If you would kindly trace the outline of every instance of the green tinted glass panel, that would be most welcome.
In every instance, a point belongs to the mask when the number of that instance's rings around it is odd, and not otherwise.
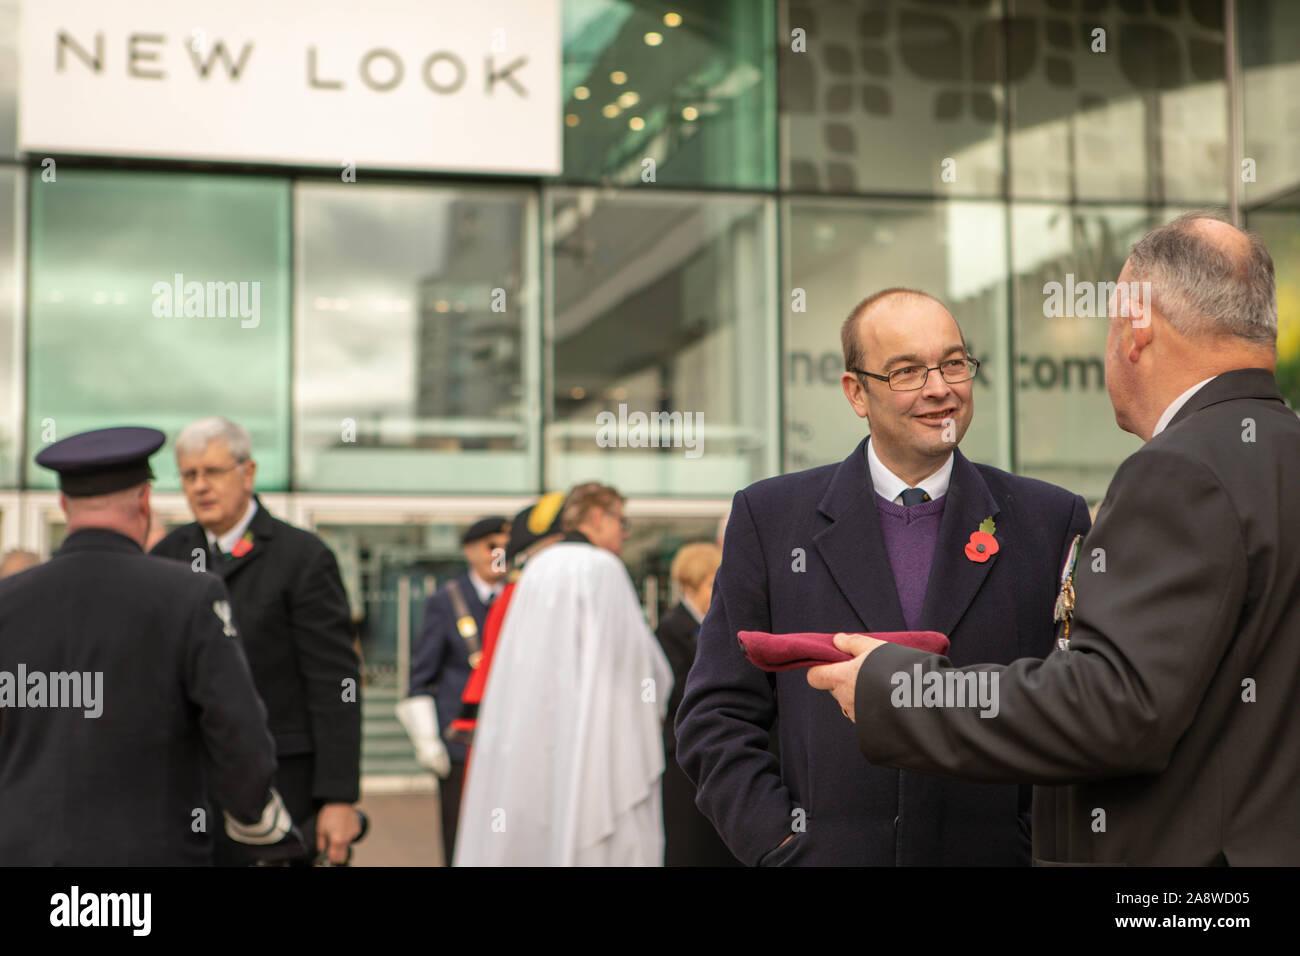
[[[187,422],[204,415],[223,415],[244,425],[252,436],[261,490],[284,490],[288,476],[289,314],[289,182],[245,177],[76,170],[61,164],[54,182],[31,178],[31,264],[27,446],[32,453],[54,440],[88,429],[125,424],[156,426],[167,433],[170,445],[152,461],[162,490],[180,489],[170,442]],[[28,482],[37,489],[54,487],[54,475],[28,462]]]
[[[20,291],[21,285],[20,216],[23,176],[22,170],[16,167],[0,167],[0,487],[12,488],[17,486],[19,473],[18,457],[20,453],[22,392],[21,310]]]
[[[756,188],[775,186],[775,59],[773,51],[774,5],[766,0],[691,0],[670,4],[640,0],[563,0],[563,178],[570,181]]]

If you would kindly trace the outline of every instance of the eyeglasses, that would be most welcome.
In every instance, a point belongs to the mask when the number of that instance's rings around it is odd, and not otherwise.
[[[608,509],[601,509],[608,515],[617,519],[623,532],[627,532],[629,529],[629,522],[627,518]]]
[[[181,484],[189,485],[194,483],[200,475],[209,483],[241,466],[248,460],[244,459],[224,468],[209,467],[200,470],[190,469],[180,472]]]
[[[887,375],[881,375],[854,368],[849,371],[871,378],[887,382],[891,390],[900,391],[918,390],[924,387],[931,371],[939,371],[944,381],[950,384],[956,384],[974,379],[980,364],[975,358],[966,357],[946,361],[935,367],[928,367],[921,365],[912,365],[893,370]]]

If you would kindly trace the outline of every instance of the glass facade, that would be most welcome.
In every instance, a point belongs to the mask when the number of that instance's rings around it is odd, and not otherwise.
[[[534,197],[531,190],[347,183],[336,181],[299,183],[294,192],[296,265],[295,434],[295,487],[305,490],[424,493],[524,492],[536,485],[537,465],[537,290]]]
[[[545,355],[551,371],[547,485],[562,488],[591,477],[636,494],[725,495],[776,470],[775,404],[768,377],[775,355],[772,291],[768,278],[774,255],[772,202],[730,195],[601,195],[598,191],[557,189],[548,193],[547,226],[552,298]],[[637,412],[662,423],[658,442],[634,432]],[[627,429],[606,426],[627,421]]]
[[[1300,50],[1296,49],[1300,32],[1300,5],[1284,0],[1238,0],[1238,22],[1240,43],[1242,158],[1233,172],[1240,184],[1244,224],[1263,238],[1274,258],[1279,319],[1277,380],[1294,409],[1300,407],[1300,105],[1295,94],[1300,87]]]
[[[289,186],[285,180],[223,175],[86,170],[60,164],[51,179],[31,173],[30,278],[28,314],[27,446],[34,450],[65,436],[111,423],[148,424],[174,437],[189,420],[217,413],[242,422],[254,439],[261,487],[282,491],[288,484],[289,389]],[[173,459],[160,455],[155,468],[162,490],[180,489]],[[27,486],[52,489],[55,475],[28,460]]]

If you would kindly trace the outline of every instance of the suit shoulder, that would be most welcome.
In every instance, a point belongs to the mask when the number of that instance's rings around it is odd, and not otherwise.
[[[197,523],[192,522],[174,529],[158,542],[150,552],[151,555],[160,556],[167,558],[189,557],[188,544],[192,539],[197,527]]]
[[[793,499],[811,499],[815,502],[821,500],[835,473],[842,463],[837,462],[800,471],[778,475],[762,479],[747,486],[741,492],[752,504],[765,505],[773,504],[787,507]]]
[[[317,534],[309,530],[292,524],[272,515],[268,515],[275,528],[274,535],[304,552],[313,554],[328,553],[332,556],[333,552]]]
[[[1043,480],[1007,472],[992,466],[975,463],[975,466],[993,494],[999,498],[1014,497],[1019,504],[1041,507],[1051,510],[1059,509],[1068,513],[1072,511],[1080,496],[1072,491]]]
[[[169,589],[173,594],[197,598],[220,589],[224,586],[219,576],[207,571],[196,571],[188,564],[162,555],[150,553],[141,555],[137,559],[140,563],[140,576],[147,576],[151,583],[162,589]]]

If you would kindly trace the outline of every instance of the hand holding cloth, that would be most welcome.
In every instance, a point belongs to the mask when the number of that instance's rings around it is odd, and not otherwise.
[[[739,631],[738,639],[746,655],[754,665],[765,671],[776,672],[841,662],[853,659],[851,655],[834,647],[834,633],[799,633],[775,634],[759,631]],[[899,631],[895,632],[871,632],[866,636],[940,655],[947,655],[950,641],[943,634],[932,631]]]

